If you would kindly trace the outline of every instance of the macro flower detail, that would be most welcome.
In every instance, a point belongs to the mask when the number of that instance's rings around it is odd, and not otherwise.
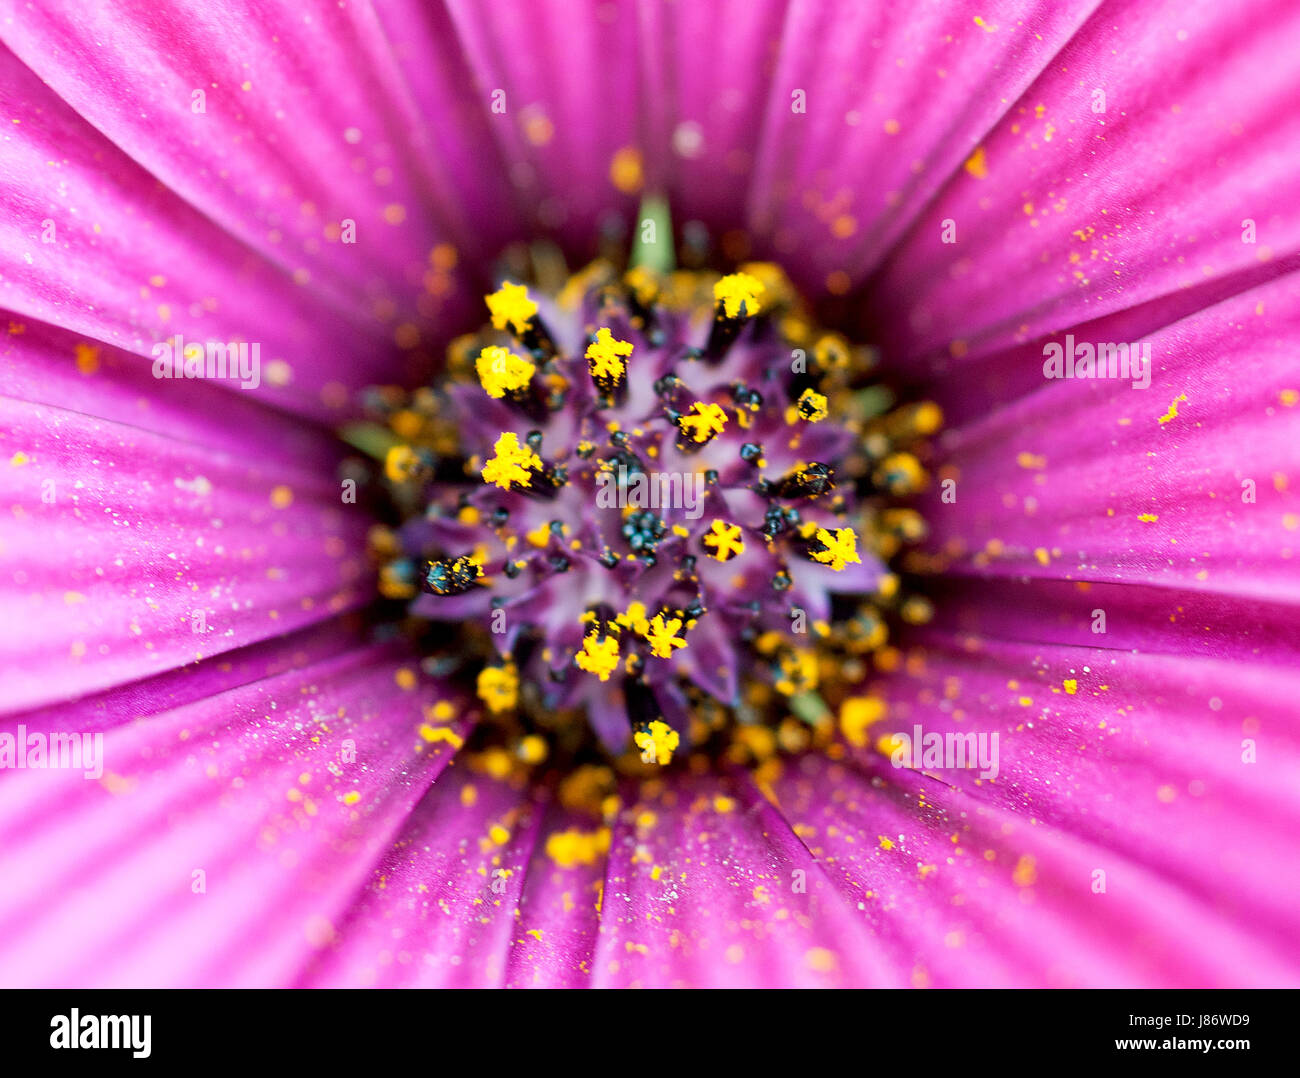
[[[574,273],[551,295],[508,281],[486,297],[492,325],[452,345],[447,382],[413,396],[370,393],[386,404],[387,441],[415,428],[423,437],[389,446],[387,458],[436,460],[436,468],[385,470],[409,514],[379,567],[381,578],[418,576],[427,596],[410,607],[421,618],[489,626],[477,693],[503,723],[480,731],[470,752],[504,749],[518,761],[518,745],[561,723],[592,727],[606,755],[634,773],[636,760],[668,765],[679,743],[709,754],[725,752],[737,725],[802,723],[797,746],[830,739],[837,709],[869,651],[854,626],[881,623],[905,598],[880,588],[901,539],[920,541],[926,529],[872,478],[892,460],[910,460],[906,493],[924,489],[920,455],[939,425],[939,409],[927,401],[874,412],[859,403],[870,378],[870,352],[817,330],[782,271],[767,263],[724,275],[682,271],[669,276],[597,262]],[[522,686],[505,707],[495,672],[517,664]],[[567,729],[554,739],[575,762],[593,749]],[[754,767],[772,759],[747,731],[743,752]],[[800,692],[805,698],[796,721],[784,700]],[[546,752],[546,773],[565,767],[557,752]],[[869,643],[883,648],[888,634],[876,633]],[[655,753],[642,752],[652,729]],[[848,365],[827,358],[856,354]],[[514,341],[495,336],[507,326]]]
[[[10,5],[0,23],[0,491],[0,985],[19,988],[514,987],[1258,988],[1300,986],[1300,183],[1300,6],[1284,2],[751,0],[392,0],[284,5],[231,0],[43,0]],[[394,1020],[349,1038],[372,1053]]]

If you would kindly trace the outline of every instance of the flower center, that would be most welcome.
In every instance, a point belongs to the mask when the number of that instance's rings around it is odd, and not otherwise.
[[[623,272],[602,259],[549,289],[509,280],[486,298],[491,325],[452,343],[442,383],[410,393],[386,388],[368,395],[395,523],[374,528],[371,544],[384,596],[402,602],[424,635],[428,670],[472,683],[484,712],[466,749],[471,766],[504,777],[554,781],[569,806],[597,809],[621,775],[646,776],[685,757],[693,768],[724,764],[753,767],[761,783],[786,754],[869,745],[886,709],[863,685],[898,658],[889,644],[891,620],[926,621],[927,601],[905,596],[890,565],[904,545],[925,537],[925,521],[903,501],[927,485],[927,441],[942,422],[938,407],[928,401],[902,404],[870,377],[874,353],[816,325],[781,269],[752,262],[725,276],[702,271],[656,272],[642,265]]]

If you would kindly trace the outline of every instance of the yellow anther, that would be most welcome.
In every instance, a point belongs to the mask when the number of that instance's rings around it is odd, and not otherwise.
[[[648,630],[649,622],[646,616],[646,607],[641,601],[634,601],[629,604],[628,610],[624,613],[616,615],[615,622],[623,628],[630,628],[639,635],[645,636]]]
[[[678,426],[697,443],[703,444],[725,429],[727,418],[725,411],[716,403],[705,404],[701,402],[697,402],[692,406],[695,414],[685,413],[678,418]]]
[[[861,563],[857,550],[857,539],[855,531],[851,528],[841,528],[833,531],[820,527],[816,532],[815,539],[822,545],[822,549],[812,551],[811,556],[818,562],[829,565],[834,571],[841,571],[847,563]]]
[[[719,561],[726,561],[744,552],[745,546],[743,541],[741,528],[716,518],[711,524],[711,529],[703,538],[703,544],[710,549],[712,557]]]
[[[748,273],[736,273],[724,277],[715,284],[713,291],[715,304],[721,306],[727,318],[753,317],[762,311],[759,297],[765,290],[763,283]]]
[[[680,735],[661,720],[653,720],[644,731],[638,731],[634,736],[635,743],[642,751],[641,757],[644,762],[657,764],[663,766],[671,762],[674,753],[680,742]]]
[[[626,372],[625,358],[631,355],[633,348],[632,343],[614,338],[609,329],[603,327],[597,332],[596,340],[589,345],[585,354],[592,377],[599,382],[621,382]]]
[[[408,445],[397,445],[389,448],[385,460],[385,474],[390,481],[397,482],[406,482],[415,477],[421,469],[422,464],[421,457]]]
[[[904,452],[895,452],[886,457],[877,468],[877,480],[888,488],[889,492],[895,495],[906,495],[922,489],[926,482],[926,471],[914,455]]]
[[[682,629],[683,622],[682,618],[667,618],[660,614],[648,623],[643,634],[655,656],[661,658],[668,658],[672,656],[674,648],[684,648],[687,642],[676,634]]]
[[[483,468],[481,473],[484,481],[506,490],[512,489],[512,485],[526,487],[530,485],[533,471],[541,468],[542,461],[527,445],[520,445],[517,434],[505,431],[494,444],[494,456]]]
[[[584,637],[583,649],[575,655],[575,662],[578,667],[590,673],[596,674],[602,682],[607,681],[611,673],[619,666],[619,641],[613,636],[602,636],[594,630]]]
[[[774,684],[778,691],[786,695],[790,695],[816,688],[819,681],[819,666],[817,654],[811,650],[789,651],[782,655],[779,664],[783,676]]]
[[[477,694],[491,712],[498,713],[510,710],[517,705],[519,682],[517,669],[512,663],[501,667],[485,667],[479,674],[477,680]]]
[[[476,361],[477,374],[486,392],[495,399],[503,398],[508,392],[513,392],[527,387],[536,369],[534,364],[503,347],[490,345],[482,350]]]
[[[857,696],[847,698],[841,705],[839,719],[840,730],[848,742],[857,747],[865,747],[869,742],[869,727],[883,719],[886,714],[886,704],[881,698],[872,696]]]
[[[545,849],[548,857],[562,868],[572,868],[579,865],[594,865],[610,848],[611,831],[608,827],[589,832],[575,829],[552,833],[548,838]]]
[[[485,299],[490,312],[493,327],[499,330],[506,329],[508,325],[516,334],[523,333],[538,310],[537,304],[529,296],[526,286],[503,281],[498,291],[490,294]]]
[[[828,403],[826,397],[810,388],[806,388],[796,403],[797,408],[800,416],[809,422],[819,422],[828,416]]]

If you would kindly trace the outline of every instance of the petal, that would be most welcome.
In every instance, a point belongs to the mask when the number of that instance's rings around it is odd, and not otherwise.
[[[751,227],[773,241],[778,252],[798,265],[804,286],[821,291],[831,273],[844,273],[858,283],[910,223],[922,217],[930,227],[929,202],[1014,101],[1050,63],[1097,6],[1093,0],[1043,6],[1012,0],[1002,3],[913,5],[902,19],[885,16],[877,5],[794,2],[788,9],[758,143],[747,212]],[[803,111],[797,111],[796,91],[804,92]]]
[[[1300,329],[1300,275],[1291,274],[1184,319],[1149,338],[1152,369],[1150,389],[1133,389],[1131,380],[1054,380],[1025,395],[1009,389],[1013,402],[975,419],[946,437],[939,473],[955,479],[956,501],[946,503],[936,490],[921,508],[933,527],[933,550],[942,550],[944,571],[1077,580],[1108,581],[1213,592],[1271,602],[1300,598],[1294,564],[1300,513],[1290,479],[1300,467],[1300,398],[1291,343]],[[1005,371],[1032,361],[1041,371],[1041,351],[1036,361],[1018,354],[1007,357]],[[1104,325],[1083,340],[1124,340]]]
[[[363,558],[368,520],[363,506],[345,503],[331,473],[340,455],[338,442],[205,382],[154,382],[132,356],[36,325],[0,344],[0,424],[4,428],[0,483],[9,510],[0,520],[4,567],[0,590],[8,616],[0,627],[0,658],[7,671],[4,709],[23,709],[141,678],[301,627],[364,603],[374,591]]]
[[[593,987],[696,987],[878,985],[896,983],[883,959],[879,942],[839,895],[816,859],[747,777],[680,776],[656,791],[647,786],[620,816],[614,831],[603,891],[600,931],[591,967]]]
[[[933,864],[937,885],[922,871],[913,880],[915,912],[899,901],[889,915],[901,930],[924,917],[930,934],[982,932],[987,946],[956,964],[940,983],[1188,986],[1294,984],[1300,976],[1300,949],[1295,948],[1298,876],[1291,853],[1300,805],[1292,795],[1300,769],[1300,713],[1295,709],[1296,678],[1290,669],[1257,664],[1004,641],[930,630],[921,633],[903,670],[879,683],[890,712],[879,732],[998,733],[998,772],[991,782],[972,769],[925,767],[925,773],[893,769],[884,757],[862,755],[860,784],[835,783],[813,763],[802,768],[811,789],[803,799],[841,832],[826,831],[825,844],[842,852],[856,887],[877,888],[877,852],[863,862],[864,839],[854,831],[868,827],[906,851],[908,865]],[[987,893],[965,928],[953,904],[976,887]],[[1044,922],[1014,929],[1019,943],[1003,951],[997,936],[1017,920],[1016,908]],[[1019,895],[1035,874],[1051,889],[1045,905]],[[933,976],[938,947],[925,954],[918,939],[911,943]],[[816,824],[787,805],[783,785],[775,785],[793,819]],[[1106,872],[1106,891],[1092,887],[1097,868]],[[966,834],[968,813],[985,821]],[[1247,759],[1244,739],[1251,739],[1258,761]],[[977,882],[999,866],[1003,879]],[[854,828],[843,811],[846,806],[861,820]]]
[[[318,950],[329,947],[354,895],[453,750],[450,742],[427,744],[415,732],[438,689],[414,679],[414,657],[397,648],[364,646],[353,631],[338,626],[317,636],[291,636],[235,654],[232,674],[202,663],[198,676],[213,695],[196,694],[180,675],[166,675],[70,709],[55,708],[26,718],[27,728],[55,732],[101,728],[104,771],[100,781],[88,781],[77,771],[6,769],[1,777],[0,923],[24,926],[0,940],[0,969],[8,986],[281,986],[292,981]]]
[[[1300,36],[1300,10],[1278,0],[1254,0],[1229,6],[1205,2],[1180,6],[1175,17],[1155,16],[1146,4],[1108,6],[1097,13],[1019,99],[981,146],[982,164],[951,179],[879,269],[871,299],[881,337],[898,357],[975,356],[1126,309],[1149,305],[1146,332],[1253,284],[1259,276],[1294,266],[1300,247],[1300,209],[1289,150],[1300,137],[1300,117],[1292,105],[1300,89],[1296,65],[1277,62],[1277,50]],[[956,243],[944,242],[944,221],[955,222]],[[1208,294],[1178,294],[1203,284]]]

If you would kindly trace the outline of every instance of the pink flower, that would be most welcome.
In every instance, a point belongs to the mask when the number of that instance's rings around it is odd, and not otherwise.
[[[280,11],[192,2],[99,6],[50,0],[0,23],[3,224],[0,515],[0,982],[9,985],[563,985],[1268,986],[1300,984],[1300,676],[1297,672],[1300,445],[1300,196],[1292,165],[1300,134],[1300,10],[1282,2],[985,4],[547,2],[310,4]],[[809,720],[818,748],[687,761],[689,729],[676,762],[561,797],[556,776],[477,749],[515,682],[466,688],[451,656],[476,646],[470,628],[434,640],[406,631],[393,577],[378,588],[373,524],[403,517],[411,567],[425,540],[488,542],[482,517],[458,518],[434,459],[419,501],[382,503],[377,472],[353,464],[365,387],[443,385],[447,344],[486,320],[483,297],[515,278],[520,243],[537,271],[644,243],[638,205],[671,207],[677,249],[711,267],[779,261],[828,327],[877,348],[888,402],[937,400],[946,419],[923,461],[933,481],[913,502],[929,535],[896,555],[814,530],[780,553],[800,600],[832,617],[835,573],[879,598],[886,565],[926,602],[914,617],[882,600],[893,636],[828,672],[834,721]],[[719,576],[710,612],[640,632],[658,700],[683,678],[730,705],[757,676],[735,587]],[[530,606],[606,745],[632,736],[626,712],[600,702],[604,655],[570,666],[586,597],[564,572]],[[995,775],[922,756],[898,767],[900,738],[978,732],[999,737]],[[471,380],[457,389],[463,442],[504,433],[515,373],[495,397]],[[183,343],[248,344],[243,375],[185,377]],[[635,551],[676,540],[640,518],[623,537]],[[757,383],[762,360],[739,328],[736,366]],[[586,344],[586,321],[555,318],[567,354]],[[453,615],[484,619],[476,578]],[[832,409],[826,439],[866,430]],[[716,444],[742,451],[734,412]],[[865,389],[862,365],[836,391]],[[410,537],[435,502],[429,536]],[[548,682],[521,660],[525,686]]]

